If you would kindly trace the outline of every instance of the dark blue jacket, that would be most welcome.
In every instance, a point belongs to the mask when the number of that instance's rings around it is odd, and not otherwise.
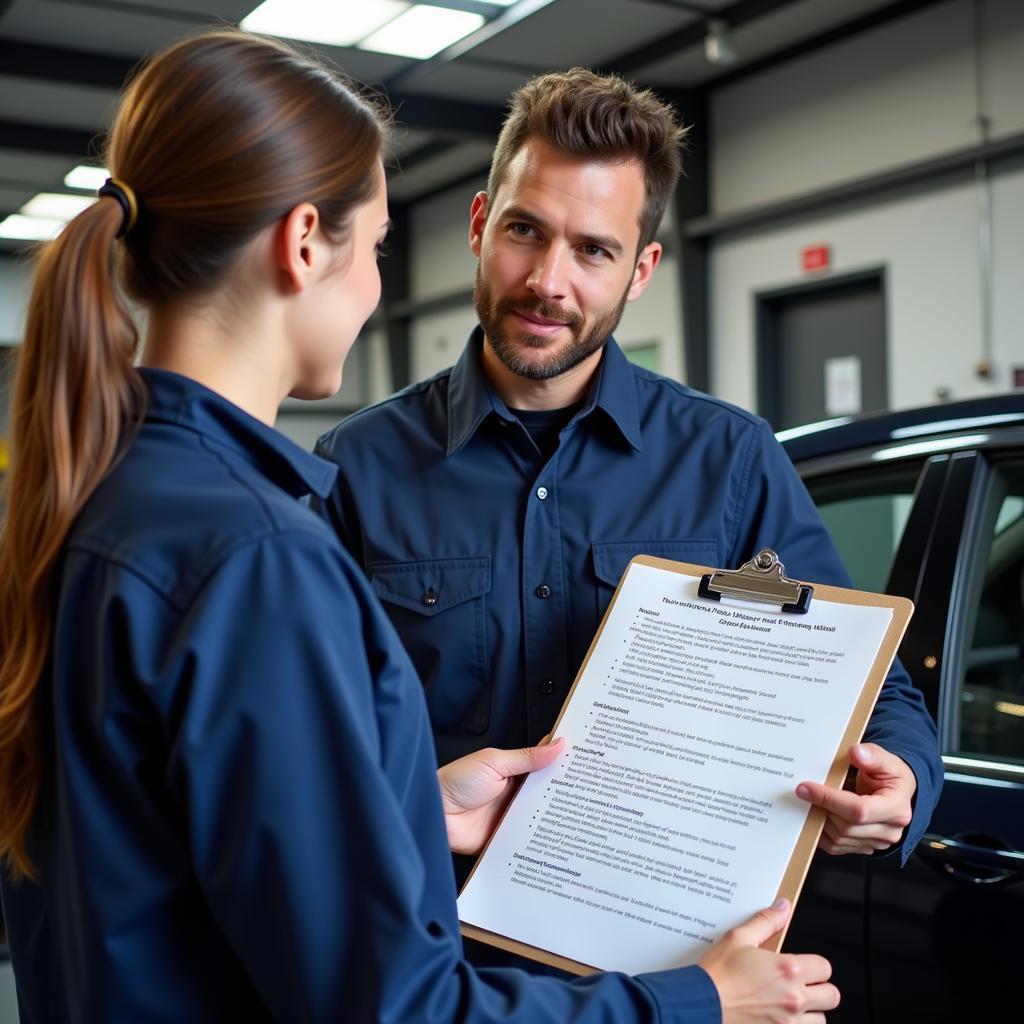
[[[717,995],[699,967],[639,978],[608,974],[570,983],[509,970],[476,971],[462,959],[451,865],[422,690],[388,619],[332,532],[296,499],[307,492],[326,495],[336,470],[196,383],[168,372],[143,371],[151,395],[145,422],[125,456],[89,501],[66,542],[57,589],[52,660],[40,688],[45,776],[27,847],[39,873],[36,882],[2,879],[3,901],[23,1023],[196,1024],[231,1021],[346,1022],[713,1022],[719,1019]]]
[[[350,417],[319,440],[317,452],[341,467],[327,503],[314,502],[364,569],[395,625],[423,681],[441,763],[485,745],[512,747],[535,742],[552,727],[627,562],[639,553],[718,567],[737,567],[767,545],[778,552],[790,577],[850,587],[848,576],[815,507],[786,455],[763,419],[630,364],[614,341],[609,341],[590,393],[561,434],[558,450],[546,460],[519,421],[488,385],[480,365],[481,333],[477,330],[456,366]],[[917,776],[915,814],[899,852],[905,860],[922,834],[937,800],[943,776],[934,724],[901,665],[890,672],[865,737],[903,758]]]

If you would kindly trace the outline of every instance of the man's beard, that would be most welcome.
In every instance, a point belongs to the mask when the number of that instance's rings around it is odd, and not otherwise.
[[[535,300],[495,299],[492,291],[483,279],[478,265],[474,290],[474,302],[478,318],[491,348],[505,367],[519,377],[535,380],[551,379],[568,372],[603,346],[619,324],[627,298],[628,288],[614,308],[598,317],[588,330],[584,330],[584,319],[580,314],[553,304]],[[503,325],[504,317],[515,312],[564,323],[572,336],[568,343],[562,343],[547,359],[535,361],[526,359],[517,351],[517,345],[541,350],[551,343],[549,338],[522,331],[514,342]]]

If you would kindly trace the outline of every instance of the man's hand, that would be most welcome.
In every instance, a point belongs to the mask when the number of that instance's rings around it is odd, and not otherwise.
[[[820,848],[833,855],[868,854],[888,848],[901,841],[904,830],[912,819],[912,799],[917,787],[915,774],[904,761],[876,744],[860,743],[851,747],[849,756],[856,773],[854,791],[834,789],[814,782],[803,782],[796,789],[797,796],[827,811],[827,817],[819,844]]]
[[[709,975],[719,994],[723,1024],[824,1024],[826,1012],[839,1004],[839,992],[829,981],[832,967],[826,959],[812,954],[781,954],[758,948],[780,930],[789,916],[790,907],[787,900],[780,900],[772,907],[758,912],[742,924],[732,929],[704,955],[699,964]]]
[[[547,744],[513,750],[487,748],[462,757],[442,767],[438,771],[450,848],[454,853],[475,854],[481,850],[512,796],[516,777],[548,766],[563,752],[563,740],[559,738]]]

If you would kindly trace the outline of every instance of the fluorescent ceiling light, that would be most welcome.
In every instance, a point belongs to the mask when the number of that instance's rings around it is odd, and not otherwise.
[[[266,0],[240,21],[240,27],[247,31],[340,46],[351,46],[408,9],[410,4],[401,0],[361,0],[357,3],[334,0]]]
[[[387,24],[361,43],[359,48],[413,58],[424,59],[432,56],[478,29],[485,21],[483,15],[425,5],[418,5]]]
[[[66,222],[76,216],[96,201],[95,197],[53,193],[39,193],[22,206],[20,212],[25,215],[32,217],[57,220]]]
[[[67,174],[64,179],[64,185],[70,188],[92,191],[96,191],[103,186],[109,175],[108,169],[87,165],[78,165]]]
[[[0,238],[23,240],[43,241],[54,239],[66,223],[62,220],[46,219],[26,216],[18,214],[11,214],[0,223]]]

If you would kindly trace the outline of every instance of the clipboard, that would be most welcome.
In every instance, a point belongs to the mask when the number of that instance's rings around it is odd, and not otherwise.
[[[830,767],[822,783],[840,789],[850,767],[846,752],[862,735],[913,612],[913,603],[908,599],[786,578],[784,566],[775,552],[767,547],[737,570],[723,570],[644,555],[635,556],[626,568],[550,734],[556,736],[616,606],[630,570],[637,565],[700,579],[697,599],[710,602],[732,601],[766,603],[785,616],[806,616],[813,602],[885,608],[891,612],[889,623],[840,739]],[[824,809],[810,807],[777,888],[777,897],[786,897],[795,908],[826,818]],[[464,921],[460,910],[460,926],[462,935],[577,975],[586,975],[603,969]],[[465,893],[519,794],[516,794],[478,859],[463,888]],[[789,924],[763,946],[776,952],[782,947]]]

